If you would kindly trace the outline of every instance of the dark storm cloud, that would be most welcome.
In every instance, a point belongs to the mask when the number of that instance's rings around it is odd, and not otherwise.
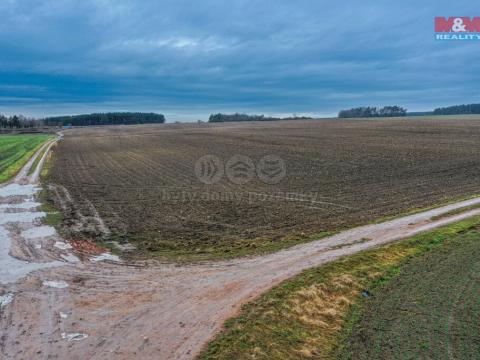
[[[414,110],[430,109],[435,106],[478,101],[479,66],[478,61],[480,42],[435,42],[433,36],[433,20],[435,16],[479,15],[473,2],[422,1],[345,1],[341,3],[330,1],[216,1],[90,0],[81,2],[62,0],[5,0],[0,3],[2,19],[0,26],[0,110],[35,115],[117,110],[162,111],[174,117],[192,119],[218,111],[238,111],[281,114],[300,113],[333,114],[340,108],[361,105],[399,104]]]

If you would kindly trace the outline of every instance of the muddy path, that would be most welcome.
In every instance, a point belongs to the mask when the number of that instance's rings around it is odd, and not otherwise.
[[[346,255],[391,242],[480,214],[480,208],[434,221],[430,218],[468,206],[480,204],[480,199],[473,199],[385,222],[352,229],[330,237],[265,256],[194,265],[161,264],[152,262],[138,266],[108,261],[109,257],[78,259],[72,249],[51,228],[43,226],[36,201],[38,174],[29,176],[29,168],[21,172],[12,183],[0,188],[0,332],[0,355],[6,359],[130,359],[137,357],[144,359],[192,359],[221,328],[224,321],[238,313],[241,305],[282,281],[308,268],[320,265]]]
[[[30,175],[30,168],[40,156],[38,164],[42,165],[46,155],[41,156],[44,151],[49,149],[55,144],[56,140],[52,140],[43,145],[21,170],[13,180],[0,188],[0,282],[5,283],[13,283],[34,270],[63,265],[63,257],[70,254],[54,251],[51,247],[51,241],[55,240],[54,244],[60,240],[55,234],[55,229],[42,225],[41,219],[45,214],[37,210],[40,205],[36,200],[35,196],[40,189],[35,185],[38,180],[39,171],[33,171]]]

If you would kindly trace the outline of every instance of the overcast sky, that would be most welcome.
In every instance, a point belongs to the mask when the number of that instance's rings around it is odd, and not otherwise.
[[[0,0],[0,112],[33,115],[72,114],[99,111],[152,111],[164,113],[171,120],[206,118],[211,112],[242,112],[284,115],[297,114],[332,115],[342,108],[364,105],[402,105],[411,110],[428,110],[434,107],[461,103],[480,102],[480,41],[460,42],[434,41],[434,16],[480,16],[479,2],[432,0],[375,1],[209,0]]]

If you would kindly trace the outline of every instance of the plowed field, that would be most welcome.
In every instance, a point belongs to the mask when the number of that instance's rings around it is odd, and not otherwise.
[[[135,252],[171,256],[193,255],[202,258],[226,257],[272,250],[385,217],[479,193],[480,153],[480,121],[473,119],[418,118],[398,120],[349,120],[289,121],[265,123],[165,125],[74,129],[65,133],[64,140],[55,148],[49,176],[50,189],[49,196],[63,213],[64,234],[72,238],[84,237],[102,240],[129,241],[138,248]],[[278,175],[278,162],[261,161],[267,154],[283,161],[285,173]],[[198,162],[204,155],[213,155],[216,161]],[[205,177],[214,174],[213,184],[205,184]],[[232,171],[246,172],[241,177],[232,176]],[[272,184],[263,176],[265,172],[277,183]]]

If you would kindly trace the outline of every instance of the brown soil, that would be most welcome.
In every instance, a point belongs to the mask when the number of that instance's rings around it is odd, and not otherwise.
[[[55,159],[50,180],[54,186],[49,195],[65,213],[65,229],[73,238],[131,240],[140,252],[161,254],[171,252],[226,255],[241,253],[263,253],[265,244],[278,248],[287,243],[302,242],[319,233],[336,231],[364,224],[381,217],[394,215],[479,192],[480,146],[480,122],[476,120],[426,119],[422,120],[335,120],[272,122],[268,123],[141,126],[78,129],[67,133],[64,140],[55,150]],[[263,184],[257,177],[245,185],[236,185],[224,177],[218,184],[206,185],[197,180],[194,172],[195,162],[205,154],[213,154],[226,161],[234,154],[248,155],[256,164],[264,154],[280,155],[287,165],[287,176],[278,185]]]

